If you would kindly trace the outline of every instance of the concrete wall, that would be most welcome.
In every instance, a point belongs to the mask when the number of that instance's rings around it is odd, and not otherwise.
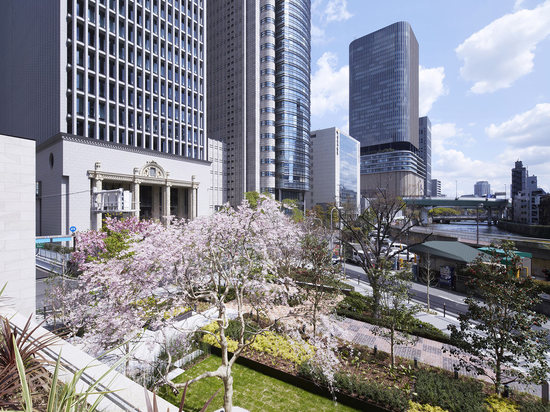
[[[35,236],[35,141],[8,136],[0,135],[0,289],[7,281],[7,286],[3,296],[11,298],[8,303],[26,317],[35,311]]]
[[[195,181],[199,183],[197,215],[210,215],[210,203],[212,179],[209,162],[189,159],[148,150],[89,139],[59,135],[37,149],[37,180],[42,181],[42,194],[41,225],[42,235],[67,234],[71,226],[76,226],[79,231],[91,229],[91,183],[87,171],[94,170],[95,162],[101,162],[101,172],[133,175],[134,168],[142,168],[148,161],[155,161],[168,173],[170,179],[189,181],[195,176]],[[54,160],[52,167],[50,163],[50,154]]]

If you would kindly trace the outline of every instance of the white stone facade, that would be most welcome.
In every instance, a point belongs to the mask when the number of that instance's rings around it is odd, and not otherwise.
[[[91,191],[122,188],[132,193],[135,211],[126,215],[156,218],[163,220],[169,215],[190,218],[211,213],[209,192],[211,187],[210,162],[179,157],[138,148],[133,148],[106,142],[59,134],[38,147],[36,181],[40,182],[42,194],[37,200],[37,233],[41,235],[62,235],[69,234],[71,225],[81,231],[98,228],[101,224],[102,214],[92,212],[91,203]],[[150,187],[150,200],[151,204],[147,205],[143,192],[143,187]],[[169,203],[172,207],[171,212],[166,208]],[[177,196],[177,204],[173,203]]]
[[[35,310],[35,299],[36,295],[35,282],[35,223],[34,219],[35,211],[35,141],[4,135],[0,135],[0,289],[7,283],[3,296],[9,298],[8,305],[14,305],[16,310],[25,316],[32,314]]]
[[[359,142],[355,139],[346,135],[337,128],[333,128],[311,131],[312,153],[312,170],[311,187],[307,207],[311,207],[318,204],[334,204],[342,206],[346,205],[351,210],[359,211],[360,199],[360,149]]]

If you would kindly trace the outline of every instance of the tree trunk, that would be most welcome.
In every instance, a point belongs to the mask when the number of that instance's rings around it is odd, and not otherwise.
[[[430,311],[430,282],[431,278],[430,277],[430,272],[428,268],[427,283],[427,310]]]
[[[391,365],[392,369],[393,369],[395,365],[394,348],[394,339],[395,329],[393,323],[391,326],[390,338],[390,342],[391,360]]]
[[[233,389],[233,378],[231,374],[231,370],[228,366],[228,368],[225,375],[222,379],[224,386],[224,412],[232,412],[232,408],[233,404],[232,405]]]
[[[313,335],[315,338],[316,334],[316,330],[317,312],[317,304],[314,303],[313,308],[313,328]]]
[[[500,358],[497,356],[495,368],[495,391],[500,397],[501,387],[501,365]]]

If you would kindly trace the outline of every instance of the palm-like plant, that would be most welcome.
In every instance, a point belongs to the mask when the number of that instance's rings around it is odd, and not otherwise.
[[[58,339],[55,335],[46,334],[36,338],[31,337],[40,325],[31,328],[30,317],[20,332],[12,328],[7,318],[0,316],[0,408],[13,407],[20,405],[20,397],[21,387],[16,359],[18,353],[25,368],[26,378],[31,392],[46,394],[51,384],[51,377],[46,368],[51,363],[39,353]]]

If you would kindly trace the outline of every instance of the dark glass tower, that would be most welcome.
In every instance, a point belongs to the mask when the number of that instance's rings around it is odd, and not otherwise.
[[[418,43],[409,23],[405,22],[398,22],[353,41],[349,48],[350,70],[349,97],[350,135],[359,140],[361,147],[361,190],[363,195],[369,196],[381,190],[385,190],[399,196],[415,196],[424,195],[425,189],[426,168],[419,152],[419,58]]]
[[[311,7],[309,0],[278,0],[276,4],[276,26],[275,59],[276,68],[275,99],[276,164],[276,197],[280,200],[287,198],[291,198],[303,201],[303,193],[309,190],[310,162],[310,58],[311,51],[310,36]]]
[[[361,142],[361,147],[389,145],[400,142],[409,143],[417,149],[419,145],[418,133],[419,93],[419,60],[418,43],[409,22],[398,22],[360,38],[351,43],[349,52],[350,66],[350,93],[349,98],[350,134]]]

